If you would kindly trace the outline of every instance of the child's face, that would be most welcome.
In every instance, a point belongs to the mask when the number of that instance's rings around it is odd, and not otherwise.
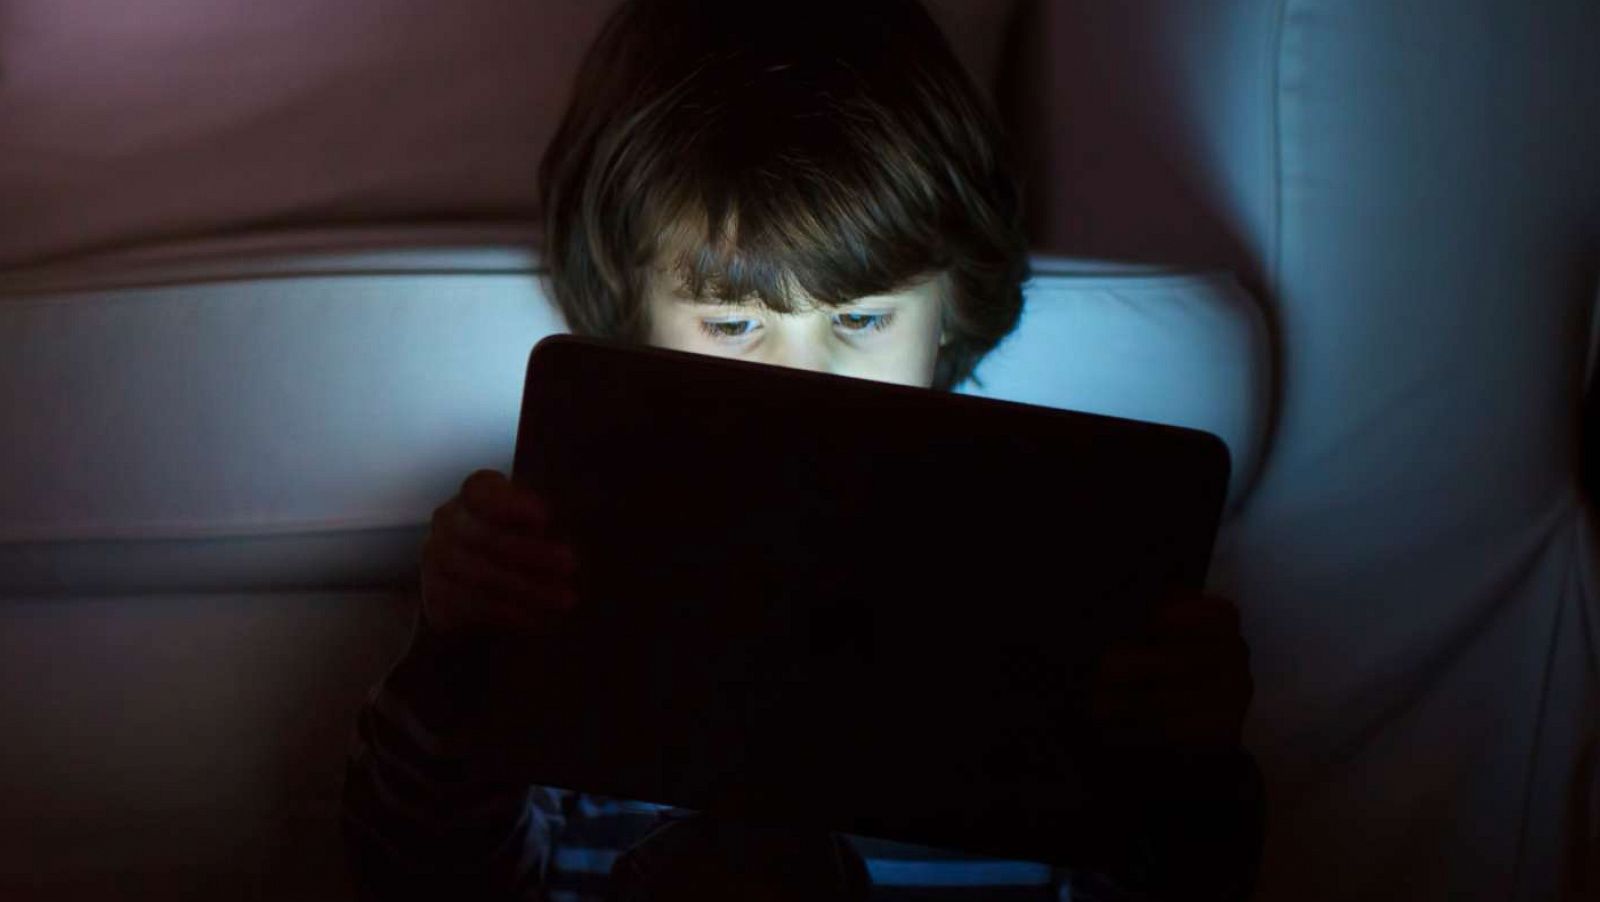
[[[796,304],[796,313],[780,315],[764,307],[756,298],[742,305],[725,305],[709,300],[700,303],[684,295],[666,273],[658,269],[650,281],[646,301],[650,322],[649,344],[670,349],[920,387],[931,387],[941,338],[941,305],[946,278],[937,274],[895,293],[860,298],[850,304],[832,308],[815,304],[808,297]]]

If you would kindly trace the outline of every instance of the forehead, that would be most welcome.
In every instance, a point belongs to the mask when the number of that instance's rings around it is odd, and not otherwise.
[[[654,229],[654,238],[641,263],[644,301],[650,305],[759,309],[787,314],[822,308],[836,309],[873,301],[898,305],[921,303],[923,298],[942,307],[950,295],[946,273],[932,260],[917,265],[915,253],[900,253],[893,247],[874,248],[845,236],[838,244],[819,234],[808,246],[794,246],[795,235],[764,227],[732,210],[716,229],[707,227],[707,215],[691,204],[662,216],[665,226]]]
[[[650,298],[691,306],[727,306],[750,307],[764,305],[758,294],[751,293],[742,298],[721,299],[709,283],[698,298],[691,290],[687,274],[662,264],[650,268],[647,292]],[[918,275],[909,283],[887,290],[841,299],[840,304],[855,304],[873,301],[906,302],[944,299],[948,275],[943,272],[929,272]],[[784,290],[795,308],[802,310],[829,304],[820,304],[812,298],[791,274],[786,274],[783,282]]]

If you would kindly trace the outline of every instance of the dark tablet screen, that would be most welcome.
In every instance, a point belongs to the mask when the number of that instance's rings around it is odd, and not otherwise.
[[[530,357],[513,476],[541,492],[581,560],[578,608],[550,635],[528,643],[505,683],[489,727],[528,782],[1013,858],[1060,862],[1090,812],[1075,714],[1087,668],[1107,642],[1138,627],[1165,583],[1202,587],[1230,472],[1226,446],[1207,432],[559,335],[540,342]]]

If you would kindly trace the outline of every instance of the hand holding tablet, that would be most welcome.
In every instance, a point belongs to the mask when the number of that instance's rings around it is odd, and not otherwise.
[[[1171,594],[1158,606],[1151,621],[1136,636],[1112,644],[1098,663],[1091,687],[1089,714],[1101,744],[1109,748],[1169,748],[1184,753],[1224,752],[1236,748],[1255,686],[1249,670],[1249,649],[1241,635],[1238,608],[1229,600],[1179,590]]]
[[[513,478],[546,502],[584,563],[574,586],[581,603],[530,640],[501,678],[498,705],[478,725],[517,779],[620,797],[1040,861],[1058,860],[1116,832],[1118,812],[1083,766],[1093,736],[1081,716],[1091,669],[1107,647],[1140,634],[1165,588],[1200,592],[1229,477],[1226,447],[1206,432],[561,335],[541,342],[530,358]]]
[[[429,628],[441,634],[456,635],[467,632],[541,631],[577,602],[573,579],[577,563],[570,544],[559,542],[549,534],[549,506],[530,488],[513,482],[496,470],[476,470],[465,481],[459,494],[435,510],[422,554],[422,617]]]

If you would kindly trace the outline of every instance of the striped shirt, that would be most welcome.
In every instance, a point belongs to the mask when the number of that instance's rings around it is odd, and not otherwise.
[[[661,826],[694,813],[683,809],[556,788],[500,782],[475,771],[455,727],[462,712],[487,695],[488,686],[469,652],[420,629],[408,653],[372,691],[359,715],[349,751],[341,824],[363,894],[372,899],[486,899],[561,902],[601,902],[617,859]],[[996,859],[851,835],[845,837],[867,866],[873,902],[1041,902],[1157,899],[1163,895],[1131,889],[1145,881],[1137,875],[1116,881],[1104,874],[1068,871],[1045,863]],[[1237,794],[1248,828],[1239,837],[1240,860],[1212,867],[1228,879],[1185,888],[1182,898],[1246,898],[1253,879],[1261,812],[1259,777],[1252,762]]]

